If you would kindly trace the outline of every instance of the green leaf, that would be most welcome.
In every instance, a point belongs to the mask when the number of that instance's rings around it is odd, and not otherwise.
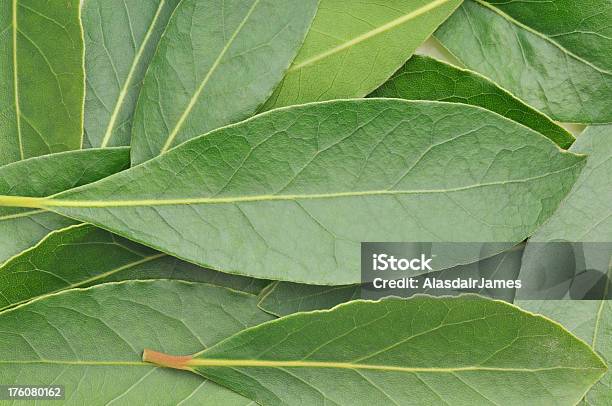
[[[279,2],[275,0],[240,0],[229,2],[221,0],[183,0],[173,14],[147,72],[134,118],[132,138],[132,163],[138,164],[165,152],[173,146],[214,129],[249,117],[264,103],[280,80],[301,46],[316,12],[318,0],[292,0]]]
[[[258,293],[269,283],[266,281],[220,273],[201,268],[134,243],[92,226],[81,224],[52,232],[34,247],[13,258],[0,268],[0,310],[28,301],[40,296],[72,288],[87,287],[108,282],[128,280],[159,279],[177,279],[198,282],[206,282],[250,293]]]
[[[585,341],[606,360],[609,369],[612,358],[612,346],[610,338],[612,334],[612,300],[584,300],[580,301],[566,300],[521,300],[517,303],[524,309],[542,314],[560,323],[570,331]],[[606,405],[612,403],[612,373],[609,372],[599,380],[585,396],[583,405]]]
[[[145,350],[144,359],[165,366],[190,370],[265,405],[292,404],[299,398],[303,404],[364,405],[381,404],[409,405],[442,404],[465,405],[482,404],[522,405],[529,404],[574,405],[584,393],[607,370],[600,358],[584,343],[550,320],[525,312],[511,305],[474,296],[439,299],[424,296],[411,299],[388,298],[379,302],[358,301],[339,306],[329,311],[296,314],[245,330],[192,356],[173,357]]]
[[[265,109],[309,102],[344,98],[363,97],[385,82],[459,5],[462,0],[396,0],[381,2],[348,2],[341,0],[321,0],[317,14],[303,46],[282,82],[265,105]]]
[[[147,0],[135,1],[113,0],[84,0],[82,7],[82,17],[85,36],[85,64],[87,84],[85,106],[85,146],[99,147],[129,145],[132,126],[132,120],[144,76],[165,27],[179,0]]]
[[[557,211],[549,220],[531,239],[527,246],[520,277],[535,284],[542,279],[543,272],[558,276],[567,263],[560,263],[556,252],[541,249],[543,242],[560,240],[574,242],[598,242],[609,243],[612,239],[612,225],[610,213],[610,203],[612,199],[612,185],[610,181],[612,170],[612,126],[596,126],[588,128],[579,137],[572,147],[572,151],[589,154],[589,158],[586,166],[569,195],[562,203]],[[551,300],[541,301],[521,300],[517,302],[528,309],[542,313],[558,321],[592,345],[597,352],[610,364],[612,360],[612,300]],[[583,258],[589,269],[599,270],[608,276],[608,283],[604,289],[604,299],[612,290],[609,284],[612,279],[612,265],[608,263],[610,251],[606,252],[602,243],[589,250],[587,245]],[[612,374],[608,373],[585,397],[586,404],[599,405],[612,403]]]
[[[458,104],[388,99],[323,102],[277,110],[191,140],[156,159],[96,183],[48,199],[0,197],[0,204],[47,208],[76,219],[95,224],[130,239],[207,268],[261,278],[316,284],[347,284],[360,282],[360,242],[365,241],[522,241],[550,216],[578,176],[586,158],[563,151],[538,133],[484,109]]]
[[[185,373],[155,368],[140,361],[141,349],[148,345],[179,352],[195,351],[203,346],[210,346],[243,329],[266,321],[271,318],[256,308],[254,296],[209,285],[176,281],[147,281],[100,285],[84,290],[72,290],[44,297],[0,314],[0,374],[4,385],[20,384],[41,385],[59,384],[65,386],[66,399],[62,404],[74,405],[129,404],[168,404],[219,405],[248,405],[248,400],[224,388]]]
[[[575,140],[574,136],[538,111],[528,106],[503,89],[479,74],[446,63],[427,56],[415,55],[384,84],[372,93],[369,97],[391,97],[412,100],[434,100],[467,104],[479,106],[495,112],[520,123],[546,136],[563,148],[568,148]]]
[[[577,139],[569,150],[575,153],[588,155],[587,164],[567,197],[561,204],[555,213],[538,231],[531,239],[537,241],[550,241],[560,239],[572,241],[612,242],[612,213],[610,205],[612,198],[612,183],[609,178],[612,173],[612,126],[593,126],[587,128]]]
[[[258,305],[262,310],[279,317],[299,312],[326,309],[359,298],[370,298],[362,295],[361,284],[334,286],[311,285],[276,281],[261,291],[260,298]],[[425,278],[435,278],[439,280],[452,280],[459,277],[466,279],[472,278],[477,279],[485,278],[492,279],[516,279],[519,274],[524,245],[519,245],[509,250],[490,258],[466,265],[462,265],[441,271],[432,272],[416,277],[421,288],[410,290],[410,294],[422,293],[449,296],[468,292],[448,289],[433,291],[422,287]],[[471,292],[510,302],[514,301],[514,293],[506,290],[483,289]],[[406,297],[406,292],[402,292],[402,297]],[[395,291],[387,293],[394,296]]]
[[[3,0],[0,5],[0,45],[2,50],[0,60],[0,166],[26,158],[73,149],[81,149],[83,122],[84,75],[83,68],[83,41],[80,21],[79,0],[51,0],[42,2],[37,0]]]
[[[577,2],[563,0],[518,2],[501,0],[466,0],[461,7],[436,33],[436,38],[468,67],[482,73],[523,100],[557,120],[564,122],[591,123],[612,123],[612,43],[610,39],[609,24],[612,14],[609,0],[588,0]]]
[[[16,195],[38,197],[47,196],[99,180],[129,167],[129,148],[111,148],[106,150],[95,149],[60,153],[29,159],[0,167],[0,195]],[[0,207],[0,263],[36,244],[51,231],[66,227],[76,222],[46,210],[20,209]]]
[[[280,317],[295,313],[316,310],[329,309],[339,304],[361,298],[361,285],[357,284],[333,286],[313,285],[276,281],[271,284],[262,291],[258,305],[258,307],[270,314]]]

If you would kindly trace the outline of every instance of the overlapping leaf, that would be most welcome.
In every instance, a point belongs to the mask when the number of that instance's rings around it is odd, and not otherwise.
[[[211,346],[232,334],[271,319],[265,313],[257,309],[254,296],[204,284],[170,281],[147,281],[106,284],[83,290],[71,290],[41,298],[24,305],[0,313],[0,374],[3,384],[65,385],[66,398],[62,404],[74,405],[93,404],[157,404],[230,405],[248,405],[249,401],[229,390],[186,374],[153,367],[140,361],[142,347],[154,346],[170,351],[186,352],[195,351],[203,346]]]
[[[466,0],[456,13],[436,32],[436,38],[468,67],[484,74],[531,105],[544,112],[554,119],[564,122],[589,123],[612,123],[612,42],[608,23],[612,17],[612,2],[608,0],[587,0],[578,2],[564,0],[523,2],[495,0]]]
[[[129,148],[111,148],[106,150],[94,149],[60,153],[29,159],[0,167],[0,195],[47,196],[99,180],[129,167]],[[75,224],[72,220],[44,210],[0,207],[0,263],[36,244],[51,231]]]
[[[4,309],[40,296],[72,288],[87,287],[108,282],[128,280],[164,279],[177,279],[198,282],[206,282],[256,294],[269,283],[266,281],[220,273],[201,268],[131,242],[90,225],[78,225],[50,233],[47,237],[34,247],[13,258],[0,268],[0,311]]]
[[[83,59],[83,45],[78,0],[52,0],[43,2],[35,0],[3,0],[0,5],[0,44],[2,51],[0,57],[0,166],[23,159],[56,152],[81,148],[83,127],[83,90],[84,84]]]
[[[316,12],[318,0],[289,0],[280,2],[273,0],[240,0],[228,2],[221,0],[183,0],[173,14],[147,72],[134,119],[132,162],[136,164],[151,158],[188,139],[224,125],[247,118],[268,98],[297,53]]]
[[[265,291],[258,306],[278,315],[331,306],[359,296],[360,241],[522,241],[541,227],[533,240],[610,241],[609,127],[590,128],[567,153],[549,140],[567,148],[574,139],[545,115],[568,122],[612,122],[612,41],[606,23],[612,15],[610,0],[520,2],[469,0],[437,34],[446,46],[471,67],[544,112],[537,111],[482,76],[426,57],[414,57],[372,96],[453,102],[339,101],[280,109],[241,123],[200,135],[252,115],[284,79],[262,109],[324,99],[364,96],[386,80],[461,2],[460,0],[363,2],[321,1],[313,26],[298,54],[315,13],[318,1],[232,0],[6,0],[0,7],[0,164],[81,146],[83,132],[83,42],[86,42],[85,146],[127,145],[134,132],[132,164],[148,162],[103,180],[128,166],[127,148],[54,154],[0,167],[0,384],[66,385],[67,404],[576,404],[593,383],[604,376],[583,399],[588,405],[611,403],[611,376],[595,352],[611,360],[612,310],[609,301],[520,303],[562,322],[587,344],[563,330],[559,325],[501,302],[475,297],[350,302],[329,311],[301,313],[255,327],[272,317],[257,308],[257,297],[215,286],[156,277],[211,282],[257,294],[266,282],[243,276],[280,279]],[[179,369],[189,369],[226,387],[186,372],[157,368],[139,360],[143,347],[180,355],[201,351],[192,357],[145,351],[145,360]],[[479,263],[432,273],[440,278],[482,274]],[[505,265],[514,278],[519,261],[488,259],[487,275],[499,276]],[[528,247],[521,277],[528,281],[538,280]]]
[[[520,245],[495,256],[471,264],[458,266],[442,271],[432,272],[416,277],[419,288],[407,290],[401,289],[390,291],[370,291],[362,290],[365,285],[358,284],[335,286],[310,285],[277,281],[272,283],[261,291],[258,306],[265,311],[278,317],[300,312],[327,309],[349,301],[361,298],[371,298],[376,293],[378,297],[394,295],[402,297],[422,293],[439,296],[457,295],[463,293],[478,293],[485,296],[513,302],[515,294],[514,289],[481,289],[472,291],[447,289],[428,289],[423,287],[425,278],[441,280],[452,280],[458,278],[466,280],[471,278],[479,280],[482,278],[502,280],[509,280],[516,279],[519,274],[524,245]]]
[[[489,111],[467,105],[382,99],[318,103],[278,110],[192,140],[152,161],[96,183],[49,199],[1,198],[0,203],[48,208],[74,218],[92,223],[175,256],[209,268],[267,279],[276,279],[317,284],[343,284],[360,282],[359,253],[361,241],[522,241],[550,216],[572,185],[584,162],[584,157],[562,151],[547,138]]]
[[[564,268],[570,265],[565,257],[559,258],[555,250],[547,250],[543,242],[550,241],[587,242],[581,260],[589,270],[607,274],[607,279],[602,279],[606,285],[596,291],[601,293],[600,300],[577,301],[573,300],[550,300],[544,301],[520,300],[518,303],[528,309],[540,312],[558,321],[591,344],[595,350],[605,358],[609,365],[612,359],[612,302],[609,298],[611,293],[612,266],[609,262],[612,238],[611,206],[612,196],[612,184],[610,176],[612,172],[612,159],[611,126],[589,127],[577,140],[571,149],[576,152],[589,154],[588,163],[569,195],[549,221],[533,236],[527,246],[520,277],[536,286],[540,280],[564,279]],[[608,373],[585,397],[585,403],[594,405],[605,404],[612,402],[612,374]],[[519,295],[519,299],[526,298]]]
[[[272,283],[262,291],[258,305],[262,310],[279,317],[300,312],[316,310],[329,309],[339,304],[345,303],[360,298],[361,292],[361,285],[357,284],[333,286],[312,285],[277,281]]]
[[[415,50],[460,4],[462,0],[393,0],[382,3],[374,1],[350,2],[339,0],[321,0],[317,14],[303,46],[282,82],[264,107],[265,109],[309,102],[343,98],[363,97],[386,81],[412,54]]]
[[[85,45],[85,63],[87,87],[85,105],[85,142],[87,146],[101,147],[121,145],[129,145],[134,111],[146,69],[153,56],[158,42],[169,19],[179,0],[84,0],[82,6],[82,15]]]
[[[300,313],[245,330],[192,356],[174,357],[146,350],[143,359],[165,366],[192,371],[234,390],[264,405],[295,404],[297,398],[303,404],[366,405],[392,404],[401,405],[446,404],[460,405],[487,404],[521,405],[532,404],[575,405],[589,387],[601,377],[606,368],[602,361],[587,345],[550,320],[524,312],[511,305],[472,296],[440,299],[422,296],[410,300],[393,298],[375,302],[352,302],[327,311]]]
[[[612,336],[612,301],[608,300],[597,301],[593,300],[576,301],[568,300],[521,300],[517,303],[524,309],[543,314],[560,323],[566,328],[588,343],[594,350],[606,360],[609,369],[612,358],[612,346],[609,341]],[[582,404],[595,406],[609,404],[612,400],[612,375],[609,371],[605,376],[601,378],[585,396]]]
[[[551,139],[563,148],[568,148],[576,139],[567,131],[536,110],[528,106],[494,83],[482,76],[468,70],[462,69],[427,56],[415,55],[384,84],[372,93],[369,97],[393,97],[411,100],[434,100],[463,103],[479,106],[498,113],[508,118],[527,126]]]
[[[610,179],[612,172],[612,126],[592,126],[579,136],[570,151],[588,156],[587,164],[568,196],[556,212],[537,233],[532,239],[539,241],[549,241],[559,239],[571,241],[612,242],[612,208],[610,204],[612,200],[612,183]]]

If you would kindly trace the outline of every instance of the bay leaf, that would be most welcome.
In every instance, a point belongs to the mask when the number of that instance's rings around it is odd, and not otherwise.
[[[202,268],[132,242],[90,225],[81,224],[52,232],[36,245],[11,259],[0,268],[0,311],[41,296],[73,288],[87,287],[108,282],[131,280],[164,279],[177,279],[196,282],[204,282],[231,288],[249,293],[257,294],[267,285],[267,281],[220,273]]]
[[[16,195],[38,197],[47,196],[99,180],[129,167],[129,148],[109,148],[72,151],[32,158],[0,167],[0,195]],[[37,243],[51,231],[66,227],[75,223],[75,221],[45,210],[21,209],[0,207],[0,264]]]
[[[86,289],[75,289],[43,297],[18,307],[0,313],[0,375],[4,384],[64,385],[66,397],[62,404],[72,405],[131,404],[147,404],[240,405],[247,406],[250,401],[213,383],[192,377],[187,374],[153,367],[140,361],[141,348],[152,345],[172,351],[187,352],[211,345],[245,328],[267,321],[271,318],[257,309],[255,296],[205,284],[176,281],[143,281],[105,284]]]
[[[295,313],[316,310],[329,309],[340,304],[361,298],[361,284],[355,284],[334,286],[299,284],[299,283],[276,281],[262,290],[258,304],[258,307],[270,314],[280,317]]]
[[[358,284],[334,286],[311,285],[288,282],[275,281],[261,291],[258,305],[262,310],[279,317],[299,312],[328,309],[351,300],[370,297],[361,289],[367,285]],[[457,266],[443,271],[432,272],[416,277],[419,288],[400,291],[391,291],[387,294],[404,297],[421,293],[438,296],[445,296],[456,295],[469,292],[449,289],[432,290],[424,288],[423,280],[434,278],[438,280],[452,280],[456,278],[467,280],[471,278],[480,280],[481,278],[501,280],[510,280],[517,279],[520,269],[524,245],[519,245],[493,257],[469,264]],[[482,289],[471,292],[488,297],[512,302],[514,298],[514,291],[498,289]],[[387,295],[383,291],[380,295]]]
[[[224,125],[239,121],[252,115],[270,95],[297,53],[316,12],[318,0],[291,0],[279,2],[274,0],[183,0],[177,7],[168,24],[146,74],[133,121],[132,142],[132,163],[137,164],[150,159],[184,141]]]
[[[527,310],[544,315],[560,323],[571,332],[588,343],[606,362],[609,369],[612,358],[612,346],[611,342],[612,332],[612,300],[606,300],[519,300],[518,305]],[[608,371],[586,394],[581,405],[604,405],[612,403],[612,374]]]
[[[483,74],[521,99],[558,121],[574,123],[612,123],[612,43],[608,26],[612,13],[609,0],[588,0],[579,2],[562,0],[550,1],[512,2],[496,0],[466,0],[462,5],[435,34],[437,39],[466,66]]]
[[[422,296],[411,299],[388,298],[378,302],[356,301],[325,311],[295,314],[248,329],[194,355],[175,357],[145,349],[143,359],[163,366],[192,371],[265,405],[292,404],[299,398],[303,404],[370,405],[400,405],[448,404],[459,405],[488,404],[520,405],[529,404],[574,405],[607,369],[601,359],[584,343],[550,320],[521,310],[515,306],[474,296],[455,298],[436,298]]]
[[[279,86],[263,108],[268,109],[307,102],[346,98],[363,97],[385,82],[459,5],[462,0],[391,0],[383,2],[348,2],[340,0],[321,0],[313,25],[299,53]]]
[[[612,169],[612,125],[588,127],[577,139],[569,150],[575,153],[588,155],[587,164],[567,197],[561,204],[555,213],[538,231],[532,238],[535,241],[549,241],[561,239],[567,241],[612,242],[612,208],[610,204],[612,200],[612,184],[610,176]]]
[[[134,111],[146,70],[152,58],[159,40],[179,0],[84,0],[82,4],[82,21],[84,30],[86,83],[85,112],[84,126],[85,130],[84,142],[87,147],[102,147],[124,145],[129,145]]]
[[[27,158],[57,152],[82,148],[84,75],[83,68],[83,41],[80,21],[79,0],[52,0],[43,2],[35,0],[5,0],[0,5],[0,96],[0,166]]]
[[[568,148],[575,140],[574,136],[540,112],[522,102],[507,91],[476,72],[460,68],[428,56],[420,55],[415,55],[386,82],[369,96],[371,97],[391,97],[412,100],[434,100],[469,104],[479,106],[495,112],[520,123],[540,133],[554,141],[562,148]]]
[[[520,242],[533,233],[553,212],[570,189],[586,158],[563,151],[542,135],[487,110],[460,104],[389,99],[369,99],[325,102],[277,110],[191,140],[156,159],[90,185],[47,198],[0,197],[0,205],[51,209],[58,213],[99,226],[127,238],[207,268],[260,278],[316,284],[347,284],[360,282],[360,242],[365,241],[461,241]]]
[[[542,242],[553,241],[586,242],[586,248],[582,260],[587,264],[589,269],[607,274],[607,282],[601,300],[529,300],[523,296],[518,296],[520,305],[530,310],[542,313],[561,323],[593,346],[609,365],[612,361],[612,303],[609,298],[612,275],[612,265],[606,262],[610,259],[611,248],[606,252],[605,248],[612,239],[612,224],[611,220],[612,183],[609,178],[612,171],[612,144],[609,139],[612,134],[612,126],[591,126],[580,136],[572,147],[573,152],[589,154],[587,164],[572,190],[555,213],[534,235],[528,242],[521,270],[520,277],[535,284],[542,279],[543,271],[553,276],[558,273],[562,266],[554,252],[542,248]],[[612,374],[608,373],[585,397],[585,403],[595,405],[612,403]],[[599,243],[589,250],[589,242]]]

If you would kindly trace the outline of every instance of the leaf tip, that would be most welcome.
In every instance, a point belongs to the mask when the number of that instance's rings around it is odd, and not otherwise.
[[[174,356],[159,352],[148,349],[143,350],[143,361],[157,365],[163,367],[176,369],[183,370],[187,370],[191,371],[191,369],[188,365],[188,362],[192,360],[193,357],[191,355],[183,356]]]

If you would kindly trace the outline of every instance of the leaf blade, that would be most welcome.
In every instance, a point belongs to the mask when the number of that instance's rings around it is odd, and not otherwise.
[[[82,16],[85,38],[86,95],[85,104],[85,144],[89,147],[100,147],[129,145],[132,121],[137,99],[145,74],[159,40],[168,21],[179,0],[152,0],[135,2],[87,0],[82,5]]]
[[[159,158],[101,182],[48,199],[19,199],[19,203],[43,207],[99,226],[130,239],[212,269],[256,277],[317,284],[346,284],[360,281],[359,254],[360,241],[521,241],[551,214],[571,186],[585,158],[564,152],[543,136],[486,110],[465,105],[383,99],[317,103],[278,110],[192,140]],[[517,222],[509,227],[495,220],[507,214]],[[282,230],[299,225],[302,236],[288,235]],[[167,168],[180,168],[180,179],[167,176]],[[372,207],[384,208],[385,216],[371,217]],[[376,222],[376,228],[368,220],[358,224],[350,220],[356,215]],[[241,259],[232,254],[236,246],[245,251]],[[402,155],[388,155],[387,148],[406,152]],[[0,203],[14,205],[6,197]],[[442,219],[437,213],[452,213]],[[286,144],[287,137],[299,142]],[[432,129],[438,138],[430,138]],[[487,145],[481,152],[476,146]]]
[[[141,163],[192,137],[248,117],[266,100],[296,54],[316,11],[317,0],[278,2],[267,0],[242,0],[230,6],[215,0],[200,2],[190,0],[181,2],[170,21],[148,70],[134,119],[132,164]],[[188,49],[181,45],[185,42],[184,26],[192,26],[193,34],[189,36],[191,43]]]
[[[3,1],[0,16],[0,42],[6,51],[0,60],[2,75],[0,79],[0,93],[4,96],[0,102],[0,166],[31,157],[81,148],[84,74],[82,65],[83,41],[80,23],[79,1],[75,0],[42,3],[29,0]]]
[[[529,239],[521,269],[520,277],[528,281],[534,281],[534,287],[542,278],[551,279],[544,273],[553,273],[557,275],[566,263],[560,264],[555,252],[548,252],[543,248],[543,242],[552,241],[586,242],[587,249],[582,254],[587,269],[596,270],[607,276],[607,283],[604,287],[602,300],[529,300],[528,296],[518,296],[518,303],[528,309],[544,314],[561,323],[593,346],[610,366],[612,359],[612,351],[609,344],[609,339],[612,328],[612,301],[608,298],[611,291],[612,265],[601,260],[609,261],[611,249],[608,244],[608,251],[602,244],[598,244],[594,250],[588,250],[588,242],[609,243],[612,239],[609,204],[612,197],[612,188],[609,181],[609,175],[612,170],[612,149],[609,142],[612,126],[589,126],[570,150],[590,155],[587,165],[570,193],[552,217]],[[584,397],[587,404],[604,404],[612,400],[612,375],[609,371]]]
[[[303,46],[282,82],[264,106],[264,110],[309,102],[345,98],[363,97],[381,84],[408,59],[414,51],[452,12],[462,2],[453,0],[419,1],[395,1],[382,5],[374,2],[353,3],[348,10],[345,2],[333,0],[322,0],[312,27]],[[364,72],[370,72],[365,77]]]
[[[612,242],[612,218],[609,203],[612,198],[612,187],[609,181],[608,175],[612,170],[612,147],[609,141],[612,134],[612,126],[589,126],[579,137],[570,150],[579,153],[589,155],[587,165],[568,197],[560,206],[558,211],[551,218],[533,237],[533,241],[548,241],[559,239],[570,241],[605,242]],[[581,216],[574,216],[575,211],[581,212]]]
[[[0,312],[6,309],[32,300],[39,297],[70,289],[88,287],[105,283],[131,280],[172,279],[211,284],[230,288],[252,294],[257,294],[269,282],[215,272],[176,259],[116,236],[108,232],[86,224],[81,224],[51,232],[35,246],[12,258],[0,267]]]
[[[27,196],[46,196],[96,181],[129,167],[129,148],[113,148],[104,150],[96,149],[67,152],[33,158],[0,167],[0,194],[8,195],[13,194]],[[51,212],[37,209],[21,210],[0,207],[0,264],[37,243],[52,230],[63,228],[75,223],[74,221]]]
[[[609,344],[610,331],[612,324],[612,301],[608,300],[585,300],[581,301],[567,300],[518,300],[516,304],[528,310],[544,315],[560,323],[567,329],[586,342],[605,360],[609,368],[612,357]],[[583,402],[588,405],[608,404],[612,397],[609,392],[612,387],[612,376],[609,371],[584,395]]]
[[[429,297],[419,297],[409,300],[390,298],[377,302],[352,302],[327,311],[302,313],[272,321],[239,333],[208,349],[179,361],[188,369],[218,382],[263,404],[290,403],[297,395],[311,403],[329,402],[340,405],[377,403],[422,404],[451,401],[455,404],[486,403],[520,404],[528,398],[531,402],[572,404],[606,371],[602,361],[587,345],[547,319],[524,312],[510,304],[471,297],[437,299]],[[539,377],[549,391],[543,391],[539,383],[521,378],[521,374]],[[156,354],[146,353],[144,359],[157,361]],[[353,383],[349,386],[332,384],[341,381]],[[554,349],[545,344],[553,341],[559,346]],[[287,392],[287,381],[296,387]],[[449,339],[454,343],[453,348],[447,345]],[[571,376],[571,383],[562,380]],[[409,381],[410,391],[404,391]],[[573,356],[566,356],[569,348]]]
[[[514,290],[494,289],[481,289],[477,290],[418,288],[407,290],[382,292],[376,297],[363,295],[361,284],[334,286],[308,285],[289,282],[276,281],[261,291],[259,296],[258,307],[271,314],[280,317],[299,312],[329,309],[340,304],[357,299],[370,299],[387,296],[411,297],[417,294],[429,294],[437,297],[444,296],[455,296],[464,293],[476,293],[486,297],[504,300],[512,304],[515,295]],[[451,281],[456,278],[467,279],[477,279],[484,278],[489,279],[512,280],[518,278],[524,246],[518,246],[490,258],[466,265],[460,265],[443,271],[431,272],[415,277],[418,282],[418,286],[423,286],[424,278]]]
[[[6,384],[20,384],[22,378],[33,384],[48,385],[58,379],[66,388],[66,404],[104,404],[111,401],[130,403],[176,403],[186,399],[194,404],[215,405],[221,400],[231,405],[248,405],[248,400],[210,382],[205,384],[202,380],[149,367],[140,362],[140,348],[147,343],[157,343],[166,348],[174,348],[181,351],[214,343],[249,325],[255,325],[271,319],[262,312],[256,310],[254,296],[204,284],[174,281],[116,282],[91,288],[71,290],[41,298],[0,314],[0,324],[2,331],[0,371]],[[168,383],[172,385],[173,391],[167,391]]]
[[[541,113],[525,104],[494,83],[474,72],[457,67],[424,55],[415,55],[386,82],[379,88],[369,95],[369,97],[393,97],[411,100],[433,100],[471,104],[485,108],[527,126],[551,139],[562,148],[569,148],[575,140],[574,136]]]
[[[467,66],[484,74],[526,102],[558,121],[573,123],[608,123],[612,121],[612,104],[611,100],[612,76],[608,65],[601,64],[602,56],[607,55],[608,61],[612,52],[612,44],[607,39],[601,22],[609,18],[612,10],[607,0],[596,0],[578,3],[566,2],[537,2],[521,3],[520,7],[496,1],[469,0],[435,33],[437,39]],[[590,40],[581,40],[567,48],[568,41],[559,39],[564,29],[572,32],[571,24],[582,28],[574,34]],[[589,12],[593,13],[592,18],[581,21]]]

